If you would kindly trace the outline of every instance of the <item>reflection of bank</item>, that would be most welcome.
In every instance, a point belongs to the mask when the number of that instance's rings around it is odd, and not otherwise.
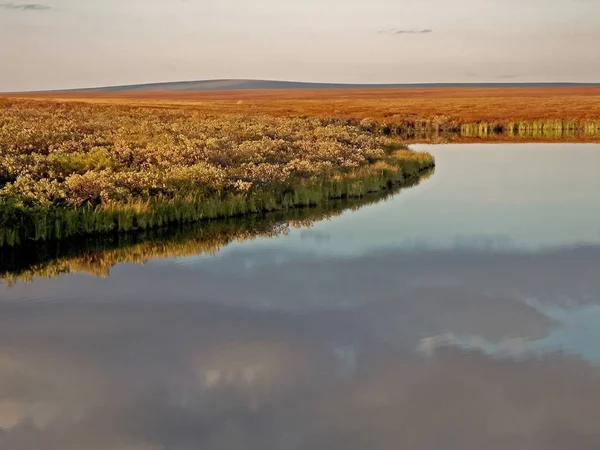
[[[12,248],[0,248],[0,277],[10,284],[19,279],[30,281],[34,276],[51,277],[73,272],[82,272],[97,276],[107,277],[112,266],[121,263],[143,263],[151,259],[187,256],[202,254],[212,255],[231,242],[283,235],[291,228],[310,227],[312,223],[334,217],[348,210],[356,210],[380,201],[398,193],[403,189],[417,185],[431,176],[433,170],[428,172],[402,186],[392,186],[380,193],[368,194],[358,198],[333,199],[320,206],[292,209],[287,211],[252,215],[247,217],[214,220],[196,224],[180,225],[134,233],[124,233],[54,242],[43,242]]]

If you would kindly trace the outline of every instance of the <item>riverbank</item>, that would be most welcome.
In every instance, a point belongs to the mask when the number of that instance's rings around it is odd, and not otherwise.
[[[93,276],[108,277],[113,266],[124,263],[142,264],[151,259],[181,257],[204,254],[214,255],[230,243],[286,235],[291,229],[308,228],[320,221],[331,219],[347,211],[356,211],[362,208],[385,200],[400,193],[404,189],[416,186],[430,176],[432,172],[426,172],[419,177],[410,180],[401,187],[397,186],[358,198],[333,199],[311,208],[296,208],[285,211],[252,214],[245,217],[233,217],[199,223],[173,225],[167,227],[97,236],[76,237],[59,241],[29,242],[17,247],[5,247],[0,252],[0,281],[10,286],[19,281],[30,282],[36,277],[53,278],[66,273],[85,273]]]

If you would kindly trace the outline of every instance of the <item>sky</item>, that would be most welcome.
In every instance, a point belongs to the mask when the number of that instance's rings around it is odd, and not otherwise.
[[[156,82],[231,78],[360,83],[558,81],[600,82],[600,0],[236,0],[43,0],[39,3],[0,0],[0,91],[56,89]]]

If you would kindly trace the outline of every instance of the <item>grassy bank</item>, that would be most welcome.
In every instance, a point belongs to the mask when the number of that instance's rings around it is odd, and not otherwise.
[[[361,196],[409,181],[434,165],[432,156],[402,148],[360,126],[333,119],[227,115],[217,116],[179,109],[156,109],[69,103],[2,101],[0,114],[0,246],[12,246],[26,242],[62,239],[73,236],[155,228],[166,225],[322,204],[329,199]]]
[[[348,211],[354,211],[397,194],[405,187],[413,186],[429,177],[431,172],[426,172],[418,178],[412,179],[402,188],[398,186],[358,198],[332,199],[312,208],[297,208],[284,211],[252,214],[244,217],[236,217],[191,224],[180,224],[168,227],[105,235],[70,238],[62,241],[31,242],[17,247],[6,247],[0,250],[0,279],[9,286],[19,281],[30,282],[35,277],[54,277],[68,273],[84,273],[95,276],[108,277],[113,266],[120,263],[144,263],[150,259],[180,257],[203,254],[216,254],[219,250],[232,242],[239,242],[258,238],[285,235],[293,228],[311,227],[315,222],[332,218]]]
[[[488,122],[462,123],[447,119],[407,121],[397,123],[393,122],[382,122],[367,118],[362,120],[350,120],[346,123],[357,125],[363,129],[373,133],[397,137],[406,142],[419,142],[443,140],[449,141],[470,139],[487,140],[541,141],[600,141],[600,120],[542,120],[517,122],[513,121],[505,123],[500,122],[492,123]]]

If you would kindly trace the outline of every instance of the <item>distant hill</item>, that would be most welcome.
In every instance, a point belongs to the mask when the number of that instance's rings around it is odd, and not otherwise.
[[[391,88],[487,88],[528,87],[587,87],[600,86],[600,83],[570,83],[566,82],[546,83],[432,83],[406,84],[358,84],[324,83],[294,82],[282,81],[233,79],[229,80],[208,80],[192,81],[170,82],[90,88],[53,91],[55,92],[167,92],[245,90],[301,89],[382,88],[380,89]]]

